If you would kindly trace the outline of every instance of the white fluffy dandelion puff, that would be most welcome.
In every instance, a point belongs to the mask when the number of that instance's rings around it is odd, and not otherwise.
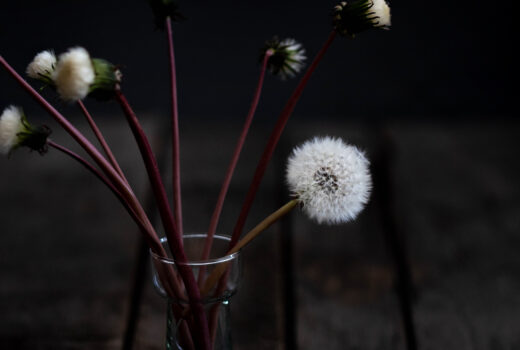
[[[320,223],[336,224],[346,222],[355,218],[364,207],[368,200],[372,184],[369,168],[369,162],[361,151],[354,146],[348,145],[338,138],[325,137],[323,138],[315,138],[294,149],[288,161],[287,172],[287,181],[291,191],[302,203],[304,212],[312,219]]]
[[[276,35],[274,38],[266,42],[264,47],[261,49],[260,61],[262,61],[267,51],[271,51],[272,55],[269,59],[267,65],[268,70],[273,74],[278,76],[284,80],[295,75],[301,71],[305,64],[304,63],[306,59],[305,50],[300,43],[293,39],[289,38],[280,41]]]
[[[47,83],[52,83],[52,75],[56,67],[57,60],[54,51],[46,50],[39,53],[35,56],[33,60],[28,66],[26,70],[27,75],[31,78],[41,80]]]
[[[24,126],[22,120],[22,111],[19,107],[13,106],[8,106],[3,112],[0,118],[0,152],[5,155],[9,154],[13,148],[17,146],[18,140],[18,133],[24,130]]]
[[[76,47],[60,55],[53,77],[57,90],[61,97],[63,99],[67,101],[76,101],[84,98],[89,94],[90,85],[95,81],[95,72],[93,64],[89,54],[84,48]]]
[[[51,132],[49,128],[45,126],[33,127],[28,121],[21,108],[14,106],[10,106],[5,109],[0,117],[0,154],[8,155],[14,150],[19,147],[25,146],[37,151],[41,154],[45,153],[47,150],[47,139]]]
[[[391,19],[390,8],[385,0],[356,0],[358,1],[341,2],[333,8],[333,24],[338,33],[345,36],[347,35],[352,37],[356,34],[365,30],[373,28],[380,29],[388,29],[391,25]]]

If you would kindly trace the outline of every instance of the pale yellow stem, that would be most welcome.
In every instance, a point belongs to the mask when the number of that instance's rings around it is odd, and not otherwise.
[[[230,250],[225,255],[230,255],[235,253],[251,242],[251,241],[277,221],[294,209],[300,201],[297,199],[293,199],[266,218],[250,231]],[[208,277],[201,291],[201,296],[206,296],[217,282],[225,271],[229,262],[227,263],[219,264]]]

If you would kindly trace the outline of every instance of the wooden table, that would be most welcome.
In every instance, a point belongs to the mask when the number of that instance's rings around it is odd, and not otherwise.
[[[520,332],[520,123],[511,121],[450,123],[398,122],[379,127],[368,124],[332,121],[304,122],[292,119],[272,162],[246,226],[251,227],[289,199],[284,182],[284,162],[292,147],[315,135],[337,135],[365,149],[373,165],[374,190],[370,204],[356,222],[334,227],[315,225],[297,211],[264,233],[255,243],[244,250],[244,281],[232,304],[235,349],[520,349]],[[43,157],[19,149],[10,160],[0,159],[2,204],[0,216],[0,349],[164,349],[165,303],[152,289],[147,253],[134,226],[116,200],[90,174],[55,151]],[[185,231],[191,232],[205,231],[238,130],[239,125],[193,121],[182,124],[182,176]],[[225,206],[219,231],[228,232],[232,227],[269,130],[267,124],[256,124],[247,144]],[[129,131],[119,118],[106,117],[101,125],[125,171],[148,209],[153,208],[144,173]],[[167,128],[156,119],[144,117],[145,124],[164,169],[166,184],[170,180]],[[70,143],[61,130],[54,130],[53,139],[61,143]]]

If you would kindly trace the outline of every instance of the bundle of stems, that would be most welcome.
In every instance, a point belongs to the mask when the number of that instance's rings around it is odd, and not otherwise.
[[[91,161],[48,138],[50,131],[39,138],[37,150],[42,152],[50,147],[68,156],[78,162],[105,184],[121,203],[140,229],[153,254],[162,259],[173,257],[175,265],[157,263],[155,267],[162,286],[169,297],[181,302],[168,303],[178,324],[179,339],[185,349],[212,350],[216,330],[218,305],[212,306],[206,315],[203,301],[221,296],[225,289],[229,268],[224,263],[209,274],[202,267],[196,277],[189,266],[183,242],[183,230],[177,80],[172,22],[183,18],[173,0],[148,0],[156,17],[156,26],[165,29],[168,45],[169,78],[171,95],[172,166],[173,209],[164,184],[151,145],[136,115],[121,89],[119,70],[102,59],[91,59],[84,49],[76,47],[72,61],[80,61],[88,66],[88,75],[83,68],[75,72],[79,81],[73,81],[71,85],[85,87],[64,96],[58,85],[60,60],[55,68],[56,59],[53,53],[46,52],[43,66],[49,66],[47,70],[36,72],[40,61],[28,67],[28,75],[54,88],[67,100],[74,100],[85,117],[101,147],[101,151],[92,143],[64,116],[17,73],[0,54],[0,64],[56,121],[83,148]],[[245,224],[268,165],[286,126],[309,80],[337,35],[353,37],[358,33],[371,28],[387,30],[390,26],[390,9],[385,0],[358,0],[351,2],[341,2],[332,9],[333,29],[307,69],[279,115],[258,163],[230,238],[227,255],[237,252],[306,199],[299,198],[292,199],[261,222],[241,239]],[[99,98],[112,98],[120,104],[140,151],[145,166],[167,241],[165,246],[154,228],[98,126],[82,101],[88,95]],[[210,220],[205,242],[199,260],[208,260],[227,193],[260,100],[267,69],[284,78],[298,72],[303,65],[304,51],[293,39],[278,40],[275,36],[266,46],[262,54],[260,73],[251,104],[228,165]],[[336,217],[331,221],[338,222],[353,218],[367,201],[370,183],[366,160],[358,150],[350,151],[354,154],[356,170],[361,177],[354,209],[346,208],[340,219]],[[332,190],[326,184],[335,178],[330,175],[319,184],[327,190]],[[328,171],[319,167],[319,173],[311,173],[311,182],[316,182],[315,176]],[[292,188],[297,197],[300,190]],[[94,80],[99,73],[101,77],[99,81]],[[8,125],[9,132],[13,131],[12,125]],[[18,137],[21,132],[9,136]],[[70,50],[68,58],[72,57]]]
[[[119,200],[140,229],[153,253],[164,258],[171,256],[179,263],[175,272],[172,268],[156,267],[164,288],[171,297],[182,299],[186,292],[188,300],[188,306],[174,305],[172,311],[176,318],[188,320],[181,327],[181,336],[189,348],[211,350],[215,328],[216,310],[212,310],[209,321],[203,309],[203,300],[213,288],[217,294],[222,292],[226,277],[224,269],[215,272],[206,280],[205,271],[201,269],[197,279],[186,264],[187,257],[183,247],[183,233],[180,167],[179,124],[176,72],[173,39],[172,20],[167,16],[165,24],[168,46],[168,54],[170,70],[172,143],[172,157],[173,171],[172,184],[174,209],[170,208],[169,199],[152,148],[137,117],[118,84],[115,88],[113,97],[120,105],[135,138],[144,162],[170,250],[170,255],[164,248],[155,229],[136,196],[103,135],[83,102],[78,100],[77,105],[85,116],[99,143],[104,154],[92,143],[65,117],[30,85],[0,55],[0,63],[28,94],[33,97],[86,152],[93,162],[86,159],[69,149],[49,139],[46,144],[77,161],[104,183]],[[234,253],[296,206],[297,201],[293,200],[256,227],[241,242],[240,239],[247,217],[268,164],[285,127],[310,77],[335,37],[335,31],[333,31],[309,67],[282,111],[274,127],[257,167],[235,226],[229,247],[229,253]],[[273,51],[268,49],[262,59],[260,73],[251,104],[235,147],[223,181],[209,225],[201,260],[209,258],[214,237],[230,183],[237,164],[260,99],[265,75]]]

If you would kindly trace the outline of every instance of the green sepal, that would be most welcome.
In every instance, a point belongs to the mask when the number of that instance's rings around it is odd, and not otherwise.
[[[272,53],[267,63],[267,69],[274,75],[285,79],[289,76],[299,73],[295,70],[294,70],[291,64],[296,63],[303,65],[302,61],[293,58],[297,55],[299,50],[290,50],[289,47],[292,45],[284,45],[282,40],[280,40],[278,36],[275,35],[272,39],[266,41],[265,44],[260,51],[258,62],[261,63],[264,59],[266,54],[269,49]]]
[[[115,90],[120,82],[120,74],[118,68],[114,65],[106,60],[97,58],[92,58],[92,64],[94,68],[95,75],[95,79],[93,83],[89,86],[89,92],[88,96],[94,98],[98,100],[105,101],[110,100],[114,95]]]
[[[36,127],[33,127],[28,121],[25,115],[23,113],[21,118],[22,126],[22,131],[18,132],[17,135],[18,142],[11,150],[9,153],[10,154],[17,148],[25,146],[33,150],[37,151],[42,155],[46,153],[48,149],[47,143],[47,139],[52,132],[48,127],[44,125]]]
[[[53,81],[51,74],[53,74],[49,72],[48,74],[44,74],[38,73],[39,77],[38,80],[44,83],[45,85],[43,86],[48,86],[55,87],[54,79]]]

